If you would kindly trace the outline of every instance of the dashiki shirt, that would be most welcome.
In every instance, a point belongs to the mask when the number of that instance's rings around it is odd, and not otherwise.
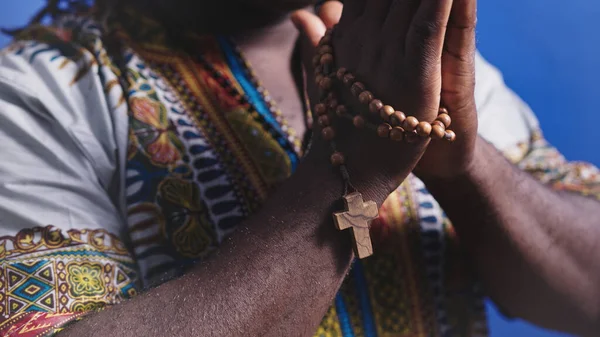
[[[231,41],[223,37],[189,36],[190,43],[197,51],[190,53],[171,47],[162,27],[151,19],[123,13],[129,17],[109,23],[109,33],[87,16],[65,16],[49,26],[31,26],[0,54],[0,289],[0,336],[49,336],[89,313],[118,303],[182,273],[217,250],[221,241],[268,199],[271,190],[292,174],[300,159],[300,146],[281,118],[275,106]],[[475,337],[488,335],[483,296],[466,264],[449,220],[421,181],[412,175],[381,205],[380,218],[373,223],[375,255],[355,264],[314,336],[420,337],[439,336]],[[553,188],[600,197],[600,172],[590,165],[568,162],[542,138],[536,118],[525,104],[504,85],[500,73],[477,56],[477,96],[481,134],[519,166]]]

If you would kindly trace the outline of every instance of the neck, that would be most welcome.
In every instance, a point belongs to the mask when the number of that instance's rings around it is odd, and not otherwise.
[[[298,32],[287,16],[267,26],[235,32],[231,36],[239,46],[247,52],[259,48],[265,53],[269,53],[273,52],[278,54],[284,59],[289,60],[293,51],[298,36]]]
[[[303,97],[299,91],[303,85],[299,59],[293,57],[294,52],[299,34],[290,19],[259,29],[245,31],[233,35],[234,40],[252,66],[261,83],[269,92],[287,121],[287,125],[296,131],[297,135],[301,140],[306,130],[305,111]]]

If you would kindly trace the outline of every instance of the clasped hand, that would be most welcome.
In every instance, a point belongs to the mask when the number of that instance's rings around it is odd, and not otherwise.
[[[292,19],[310,45],[315,48],[326,29],[337,24],[333,42],[336,65],[346,67],[379,98],[397,109],[424,121],[434,121],[441,103],[451,112],[452,128],[457,133],[457,140],[453,143],[423,140],[413,144],[400,143],[378,138],[376,134],[367,130],[355,130],[349,122],[339,124],[336,140],[339,149],[346,153],[348,167],[354,179],[367,183],[374,180],[385,181],[390,193],[411,171],[426,179],[450,178],[463,174],[473,161],[475,145],[477,138],[477,116],[474,97],[475,77],[474,55],[475,51],[476,0],[346,0],[344,5],[337,1],[329,1],[322,5],[317,16],[305,10],[294,13]],[[315,138],[313,148],[327,147],[324,141]],[[312,105],[318,102],[316,92],[309,90]],[[354,108],[364,108],[351,104],[349,95],[344,97],[344,103]],[[305,67],[310,68],[310,61],[306,60]],[[307,68],[307,77],[314,72]]]

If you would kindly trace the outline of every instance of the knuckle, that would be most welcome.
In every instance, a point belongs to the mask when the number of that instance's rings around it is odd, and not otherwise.
[[[416,20],[411,24],[411,28],[414,34],[424,40],[428,40],[432,38],[437,37],[440,33],[445,28],[443,23],[439,21],[420,20]]]
[[[470,47],[466,48],[458,48],[446,45],[443,51],[446,58],[450,58],[453,62],[457,62],[464,67],[470,68],[474,68],[475,62],[476,50]]]

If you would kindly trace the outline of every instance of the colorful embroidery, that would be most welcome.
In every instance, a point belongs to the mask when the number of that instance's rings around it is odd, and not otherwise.
[[[152,99],[145,97],[133,97],[129,99],[130,108],[132,112],[131,127],[138,143],[155,165],[167,166],[175,163],[181,159],[182,144],[174,133],[174,129],[168,122],[166,109],[156,98]],[[147,86],[141,86],[142,91]]]
[[[130,137],[127,170],[129,225],[133,248],[136,255],[144,283],[151,285],[182,273],[182,268],[193,263],[213,251],[220,240],[233,230],[232,223],[238,223],[247,212],[239,201],[239,189],[230,181],[215,152],[178,97],[154,70],[146,66],[142,60],[132,54],[130,58],[127,76],[132,88],[129,93],[130,106],[146,105],[142,113],[130,113],[130,126],[134,130]],[[159,131],[164,139],[157,152],[145,150],[151,145],[159,142],[158,135]],[[152,154],[170,153],[174,155],[158,156],[170,160],[161,160]],[[163,127],[149,128],[153,124]]]
[[[80,264],[76,263],[70,263],[67,267],[68,282],[71,284],[70,291],[71,296],[75,297],[90,296],[96,296],[104,294],[106,291],[103,278],[101,277],[102,271],[102,266],[97,264],[83,263]]]
[[[217,239],[212,225],[207,218],[207,214],[206,207],[200,198],[199,190],[196,184],[190,181],[168,178],[163,181],[159,187],[159,196],[158,203],[160,204],[169,225],[165,230],[167,231],[167,237],[172,237],[171,241],[176,250],[184,257],[196,259],[210,254],[215,248],[217,243]]]
[[[74,313],[62,313],[58,314],[54,313],[34,312],[28,313],[24,312],[16,315],[10,319],[0,323],[0,335],[6,337],[33,337],[48,336],[60,331],[62,327],[69,323],[78,320],[87,313],[82,312]]]
[[[4,320],[13,319],[15,314],[30,312],[63,313],[76,317],[71,313],[99,309],[107,305],[115,304],[137,293],[135,265],[121,242],[113,235],[103,230],[70,230],[64,233],[51,226],[22,230],[15,237],[0,237],[0,245],[3,249],[3,259],[0,265],[0,315]],[[35,319],[41,322],[42,315]]]
[[[70,83],[72,85],[76,83],[82,78],[90,72],[93,67],[97,65],[99,59],[103,61],[102,65],[109,65],[110,63],[107,57],[97,58],[103,46],[97,44],[100,32],[90,19],[78,17],[68,17],[58,21],[54,26],[48,26],[34,25],[20,32],[15,38],[17,42],[12,44],[6,51],[22,54],[27,48],[29,56],[29,62],[33,63],[40,54],[45,53],[52,53],[51,62],[60,62],[55,70],[61,70],[70,64],[76,65],[77,70]]]
[[[127,255],[127,249],[116,235],[110,233],[103,229],[89,230],[72,229],[64,233],[59,229],[53,226],[48,226],[21,230],[14,236],[6,236],[0,237],[0,259],[12,258],[27,253],[34,253],[42,251],[50,251],[54,249],[87,245],[98,251],[109,254]]]
[[[558,150],[550,145],[543,137],[540,131],[537,130],[533,132],[528,150],[518,165],[523,170],[530,173],[539,180],[555,189],[572,192],[600,199],[600,170],[592,165],[585,163],[569,162],[562,156]]]

